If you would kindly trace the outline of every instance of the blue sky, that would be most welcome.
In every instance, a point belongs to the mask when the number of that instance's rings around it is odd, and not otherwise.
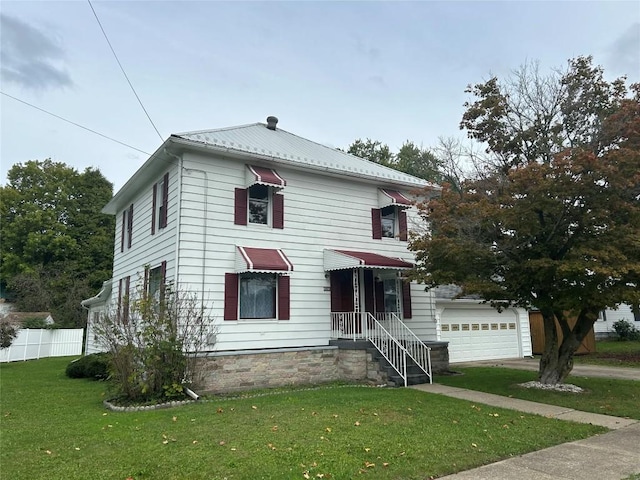
[[[163,139],[174,133],[261,122],[269,115],[278,116],[280,128],[321,143],[344,149],[357,138],[372,138],[388,144],[395,152],[406,139],[427,147],[436,143],[438,136],[463,136],[458,127],[466,98],[465,87],[497,75],[501,78],[527,61],[538,60],[543,70],[565,66],[568,58],[589,54],[604,68],[608,79],[627,74],[630,81],[640,81],[640,2],[575,2],[333,2],[91,1],[95,10],[125,70]],[[87,1],[0,1],[1,91],[151,154],[162,143],[130,89],[113,56]],[[68,124],[2,95],[0,99],[0,179],[4,184],[7,170],[15,163],[50,157],[80,169],[96,166],[119,189],[148,156]]]

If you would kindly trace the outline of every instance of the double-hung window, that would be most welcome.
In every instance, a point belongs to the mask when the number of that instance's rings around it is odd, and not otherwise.
[[[270,201],[270,188],[265,185],[257,184],[252,186],[248,190],[248,222],[254,224],[261,224],[268,225],[270,218],[269,209]]]
[[[276,318],[277,290],[277,275],[266,273],[254,273],[250,274],[242,274],[239,278],[239,319],[272,319]]]
[[[226,273],[225,279],[224,320],[270,319],[279,320],[290,320],[290,278],[287,274],[293,270],[293,266],[282,250],[245,247],[236,247],[236,273]]]
[[[272,169],[248,165],[246,173],[246,180],[247,188],[236,188],[234,202],[234,224],[239,225],[264,225],[278,229],[284,228],[284,196],[278,192],[286,186],[286,181]]]
[[[153,185],[152,194],[152,206],[151,229],[151,234],[154,235],[157,229],[158,230],[166,228],[167,224],[168,203],[169,187],[169,173],[167,172],[159,182]]]
[[[125,248],[132,248],[133,221],[133,209],[134,205],[132,203],[127,210],[126,208],[122,213],[121,236],[121,252],[124,252]]]
[[[379,208],[372,208],[372,238],[376,239],[389,238],[396,238],[401,241],[406,241],[408,237],[407,232],[407,218],[405,209],[411,207],[411,201],[399,192],[385,189],[379,189]]]

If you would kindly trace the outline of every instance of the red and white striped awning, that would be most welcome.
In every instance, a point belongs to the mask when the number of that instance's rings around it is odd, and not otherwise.
[[[401,270],[413,268],[413,264],[409,262],[399,258],[390,257],[375,253],[344,250],[334,250],[324,249],[324,270],[327,271],[357,268],[392,269]]]
[[[247,187],[255,184],[259,184],[276,187],[277,188],[284,188],[286,185],[286,180],[279,175],[275,170],[259,166],[247,165]]]
[[[412,201],[400,192],[394,190],[384,189],[379,189],[378,199],[380,208],[386,207],[392,205],[396,205],[402,207],[408,208],[412,205]]]
[[[278,249],[271,249],[248,247],[237,246],[236,251],[236,273],[256,272],[275,273],[284,273],[293,271],[293,266],[282,250]]]

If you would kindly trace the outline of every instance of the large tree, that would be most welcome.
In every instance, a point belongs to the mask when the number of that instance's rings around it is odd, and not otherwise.
[[[475,100],[467,103],[461,127],[466,129],[470,137],[486,144],[487,159],[484,171],[463,182],[460,189],[445,188],[441,197],[419,206],[421,213],[432,229],[429,233],[414,239],[410,247],[417,252],[416,277],[430,286],[451,283],[461,286],[463,294],[478,294],[498,308],[511,305],[540,309],[544,320],[545,349],[540,362],[539,379],[545,384],[565,381],[573,366],[573,355],[603,309],[623,303],[638,304],[640,297],[640,85],[631,85],[632,96],[628,97],[623,78],[607,83],[601,68],[592,66],[590,57],[581,57],[569,62],[567,70],[542,77],[534,66],[524,67],[502,84],[495,78],[470,88]],[[562,342],[557,336],[556,321],[562,332]]]
[[[51,310],[56,320],[65,325],[82,325],[84,318],[79,301],[92,295],[111,274],[113,256],[114,220],[111,216],[102,214],[101,209],[112,197],[112,185],[97,169],[89,168],[81,173],[63,163],[48,160],[32,161],[14,165],[9,171],[7,184],[0,188],[0,282],[14,294],[19,308],[27,310]]]

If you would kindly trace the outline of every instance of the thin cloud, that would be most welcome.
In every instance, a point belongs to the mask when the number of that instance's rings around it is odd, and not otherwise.
[[[72,86],[73,82],[70,76],[59,64],[64,59],[64,52],[57,42],[35,27],[16,18],[5,15],[0,15],[0,25],[2,32],[0,44],[0,56],[2,65],[0,70],[3,80],[18,84],[24,87],[34,89],[60,88]]]
[[[635,81],[640,75],[640,23],[637,22],[633,24],[619,37],[615,41],[611,46],[608,53],[609,58],[609,62],[615,69],[626,73]]]

